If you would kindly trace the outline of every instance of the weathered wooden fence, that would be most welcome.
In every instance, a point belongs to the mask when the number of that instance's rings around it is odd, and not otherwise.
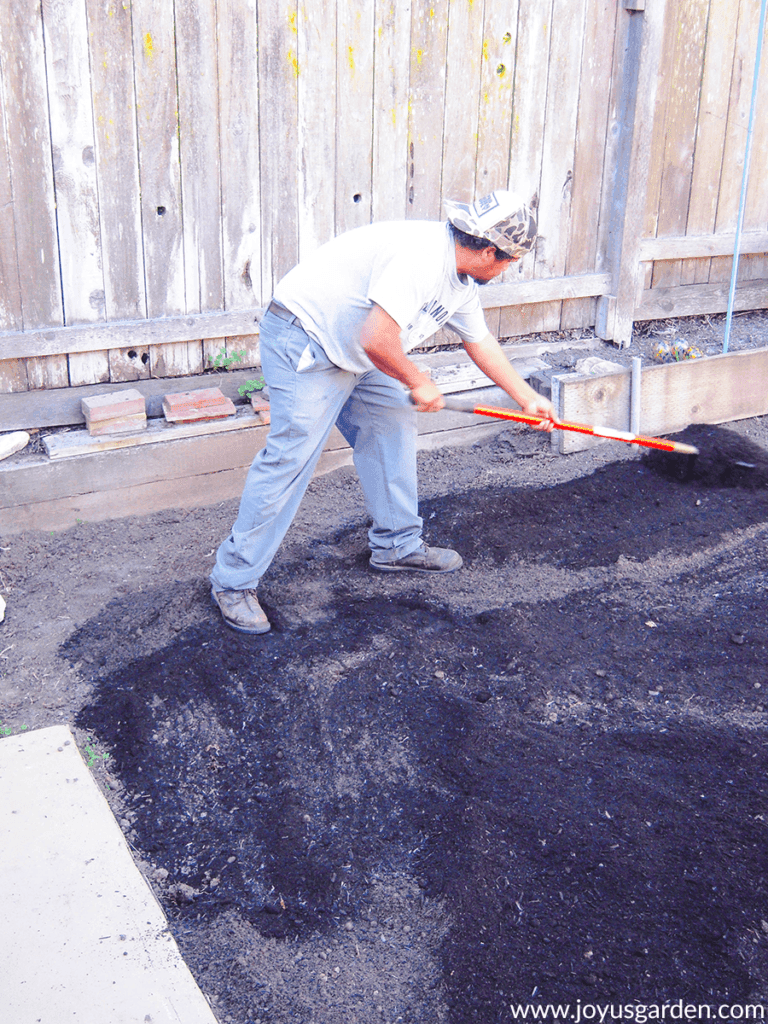
[[[606,337],[628,342],[633,320],[724,309],[736,218],[760,0],[329,0],[309,5],[292,0],[6,0],[0,6],[0,68],[3,108],[0,142],[0,392],[198,373],[223,349],[249,366],[258,360],[257,315],[279,277],[302,256],[335,234],[375,219],[441,218],[444,196],[465,200],[507,186],[539,197],[541,237],[535,253],[508,279],[483,290],[490,328],[505,336],[593,325]],[[768,117],[762,116],[755,140],[746,234],[739,308],[768,305],[768,189]],[[768,111],[768,75],[762,76],[761,105]]]

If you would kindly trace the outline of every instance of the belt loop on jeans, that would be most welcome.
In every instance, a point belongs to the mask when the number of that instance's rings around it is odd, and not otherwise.
[[[298,318],[283,306],[274,300],[271,300],[266,311],[291,324],[298,322]]]

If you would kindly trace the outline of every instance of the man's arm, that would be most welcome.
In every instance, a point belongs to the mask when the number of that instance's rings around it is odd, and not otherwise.
[[[551,432],[557,419],[554,408],[550,402],[533,390],[511,365],[497,340],[489,333],[481,342],[471,343],[465,341],[464,346],[470,357],[480,370],[509,395],[521,408],[524,413],[546,417],[550,421],[536,428]]]
[[[374,305],[361,330],[361,342],[364,350],[375,366],[388,375],[398,380],[408,388],[418,411],[436,412],[444,406],[444,397],[427,374],[420,370],[403,352],[399,325],[381,307]],[[536,429],[551,431],[556,418],[554,408],[549,401],[536,393],[513,368],[494,337],[488,333],[482,342],[465,343],[465,349],[481,371],[513,398],[524,412],[545,417],[552,421]]]
[[[437,411],[443,407],[444,402],[442,394],[432,382],[429,376],[418,368],[404,353],[400,339],[400,328],[396,321],[380,307],[374,304],[361,330],[361,344],[368,357],[378,369],[403,383],[410,392],[418,411]]]

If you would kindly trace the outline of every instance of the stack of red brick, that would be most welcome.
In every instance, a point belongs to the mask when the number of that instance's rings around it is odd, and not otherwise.
[[[145,429],[147,425],[145,397],[137,389],[127,389],[83,399],[81,404],[87,427],[91,436],[131,433]],[[233,402],[223,394],[219,388],[208,388],[166,395],[163,399],[163,412],[167,422],[178,424],[220,419],[235,415],[236,410]],[[269,423],[269,403],[255,393],[250,400],[255,413],[263,423]]]
[[[224,418],[235,414],[236,410],[233,402],[222,393],[220,389],[216,387],[166,395],[163,400],[163,409],[166,420],[170,423],[187,423]]]
[[[146,428],[147,424],[145,398],[138,390],[128,389],[82,399],[81,406],[89,432],[93,436],[136,432]]]

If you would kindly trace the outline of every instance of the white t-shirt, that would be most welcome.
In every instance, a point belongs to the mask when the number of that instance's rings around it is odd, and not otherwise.
[[[480,342],[488,333],[475,281],[457,274],[454,242],[446,222],[403,221],[377,223],[349,231],[333,239],[305,258],[280,281],[273,298],[298,317],[306,332],[316,339],[334,364],[355,373],[367,372],[373,365],[360,344],[360,330],[374,303],[383,308],[402,329],[403,351],[408,352],[447,324],[466,342]]]

